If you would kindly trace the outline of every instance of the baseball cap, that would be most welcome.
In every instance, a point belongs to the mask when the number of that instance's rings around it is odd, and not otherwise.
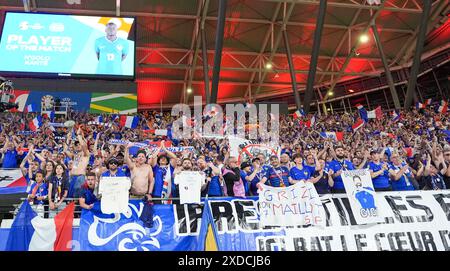
[[[241,165],[241,170],[245,169],[246,167],[250,167],[251,165],[247,160],[245,163],[244,161]]]

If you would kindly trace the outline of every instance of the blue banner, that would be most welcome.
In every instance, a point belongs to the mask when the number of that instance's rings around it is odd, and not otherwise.
[[[75,111],[87,112],[90,108],[90,104],[91,94],[87,93],[60,92],[38,91],[30,91],[28,97],[26,101],[25,107],[30,104],[34,106],[36,111],[37,112],[54,110],[55,106],[57,110],[65,111],[66,107],[70,107]],[[60,105],[58,107],[58,100]],[[60,109],[57,108],[60,107]]]
[[[130,200],[128,211],[124,214],[105,215],[99,212],[101,204],[97,203],[92,210],[83,210],[81,217],[79,234],[80,250],[85,251],[153,251],[157,250],[168,251],[179,251],[204,250],[204,241],[206,234],[206,229],[201,227],[203,206],[195,204],[185,205],[154,205],[153,210],[153,227],[145,227],[139,216],[144,212],[144,202],[139,200]]]

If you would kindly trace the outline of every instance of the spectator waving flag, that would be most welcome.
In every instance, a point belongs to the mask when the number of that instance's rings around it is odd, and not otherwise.
[[[339,141],[343,140],[344,137],[344,133],[342,132],[321,132],[320,135],[323,138],[329,138],[333,139],[337,141]]]
[[[395,109],[392,113],[391,111],[392,121],[394,121],[395,122],[400,120],[401,118],[401,117],[400,113],[396,110]]]
[[[431,97],[430,99],[425,100],[425,103],[424,103],[426,106],[431,105],[432,101]]]
[[[34,119],[29,122],[29,124],[30,130],[35,132],[40,128],[42,124],[42,120],[41,116],[38,115],[38,116],[34,118]]]
[[[417,102],[416,105],[416,109],[425,109],[426,108],[426,104],[423,104],[419,102]]]
[[[75,207],[74,202],[70,203],[66,208],[52,219],[45,219],[40,217],[32,209],[28,202],[29,201],[24,201],[11,227],[7,242],[6,250],[13,251],[70,251],[71,249],[68,243],[72,241],[72,233],[73,215]]]
[[[363,127],[363,126],[365,122],[360,118],[358,118],[358,119],[352,126],[353,131],[355,131],[362,127]]]
[[[28,104],[30,105],[26,106],[24,112],[27,113],[35,112],[36,111],[36,107],[32,104]]]
[[[438,110],[437,108],[438,113],[443,113],[443,114],[447,112],[448,108],[448,102],[443,100],[442,100],[441,104],[438,108]]]
[[[121,127],[124,127],[132,129],[138,128],[137,127],[139,123],[139,117],[137,116],[126,116],[124,115],[120,117],[120,123]]]
[[[314,114],[309,120],[305,122],[305,126],[308,128],[314,127],[314,126],[316,122],[316,119]]]
[[[294,120],[295,119],[298,119],[306,115],[305,114],[305,113],[303,109],[298,109],[300,110],[295,111],[293,115]]]
[[[383,115],[383,113],[381,107],[382,106],[378,106],[377,108],[371,111],[368,111],[367,114],[368,118],[375,119],[382,119]]]
[[[363,106],[364,105],[358,104],[356,105],[358,106],[356,106],[359,112],[360,117],[364,122],[368,122],[368,114],[366,110]]]

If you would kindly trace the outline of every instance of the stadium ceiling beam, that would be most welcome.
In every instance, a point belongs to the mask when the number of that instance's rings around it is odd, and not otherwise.
[[[404,106],[405,109],[409,109],[411,107],[416,87],[417,79],[421,62],[421,57],[423,49],[426,36],[427,28],[427,24],[431,7],[431,0],[425,0],[424,3],[423,12],[421,17],[419,31],[417,39],[415,53],[412,66],[410,72],[410,74],[408,82],[408,86],[405,99]]]
[[[408,13],[412,13],[416,14],[421,13],[421,9],[404,8],[396,7],[393,6],[381,8],[381,5],[372,5],[360,4],[352,2],[353,3],[343,2],[334,2],[329,1],[328,6],[342,8],[358,9],[375,10],[377,11],[381,9],[388,11],[395,12]],[[307,0],[264,0],[262,1],[271,2],[284,2],[300,4],[319,5],[319,2],[315,1]]]
[[[350,61],[355,54],[358,47],[360,43],[360,39],[357,39],[355,44],[352,48],[349,54],[346,59],[337,75],[333,79],[330,87],[325,96],[323,97],[322,102],[325,102],[331,94],[332,95],[334,87],[335,87],[337,83],[342,77],[350,62]],[[382,1],[379,7],[376,11],[371,17],[369,21],[369,22],[361,33],[367,33],[369,29],[383,9],[385,5],[387,0],[383,0],[385,1]]]
[[[30,12],[30,1],[28,0],[22,0],[23,4],[23,8],[25,12]]]
[[[419,32],[420,23],[415,30],[413,34],[404,45],[394,59],[393,64],[396,63],[401,64],[409,61],[412,55],[415,48],[417,36]],[[426,34],[430,33],[434,28],[440,21],[442,16],[447,16],[450,9],[449,0],[439,1],[439,5],[435,7],[428,20]]]
[[[273,59],[278,48],[283,34],[283,30],[286,30],[286,24],[288,21],[290,17],[295,6],[295,3],[291,3],[283,15],[283,22],[278,33],[274,44],[269,57],[267,63],[271,63],[273,66]],[[262,82],[263,83],[268,72],[268,69],[264,68],[264,70],[259,79],[259,84],[258,84],[254,95],[257,96],[260,91],[261,87]],[[256,101],[255,97],[253,97],[252,102]]]
[[[195,60],[196,63],[196,61],[198,50],[196,46],[195,51],[192,55],[192,52],[194,48],[195,42],[198,38],[198,33],[201,10],[202,7],[201,0],[198,0],[197,11],[197,15],[195,18],[195,25],[192,34],[190,48],[188,51],[189,52],[189,56],[188,63],[191,63],[192,66]],[[185,83],[183,85],[182,94],[180,98],[180,103],[186,102],[189,98],[188,98],[189,93],[187,93],[187,89],[190,87],[188,79],[190,75],[190,71],[186,68],[184,79]]]
[[[166,83],[183,84],[186,82],[185,81],[181,79],[167,79],[159,78],[161,79],[151,78],[146,78],[140,77],[142,78],[137,79],[137,81],[157,83]],[[284,86],[288,87],[291,86],[291,83],[279,82],[267,82],[262,84],[264,85],[262,86],[269,87]],[[233,81],[221,80],[221,84],[227,84],[239,86],[247,86],[249,82],[243,81]],[[193,80],[192,83],[194,85],[202,85],[204,82],[201,80]],[[305,84],[299,83],[299,85],[304,86],[305,86]],[[257,85],[258,83],[256,82],[252,85]]]
[[[378,30],[375,24],[376,23],[372,24],[372,32],[379,52],[383,65],[385,72],[386,77],[393,101],[394,103],[395,109],[399,110],[401,106],[399,100],[395,87],[391,72],[389,69],[388,63],[385,56],[384,52],[378,32]],[[385,92],[384,95],[386,95]]]
[[[165,47],[157,48],[150,48],[139,46],[135,48],[138,51],[151,51],[181,53],[188,53],[190,49],[184,48],[163,48]],[[265,54],[263,50],[262,53],[257,52],[243,51],[226,51],[227,55],[232,55],[236,57],[239,56],[251,56],[260,57]],[[379,60],[379,57],[375,57],[364,55],[361,55],[353,57],[359,59],[375,60]],[[301,58],[306,58],[310,57],[310,54],[296,54],[292,54],[294,58],[298,57]],[[328,55],[319,55],[319,59],[333,59],[333,57]],[[286,57],[286,55],[281,53],[275,53],[274,57]],[[334,58],[346,58],[348,55],[336,55]],[[214,53],[214,50],[207,50],[207,53],[212,54]],[[269,39],[270,37],[270,30],[269,32]],[[388,60],[392,60],[389,57]]]
[[[295,69],[293,61],[289,42],[289,38],[286,29],[282,30],[283,38],[285,46],[286,52],[286,56],[288,63],[293,93],[296,105],[296,108],[299,109],[301,108],[301,103],[300,96],[297,89],[297,85],[296,78]],[[323,1],[327,1],[325,0],[320,0]]]
[[[391,62],[392,63],[388,66],[393,66],[397,64],[401,64],[401,60],[405,61],[403,60],[409,61],[409,56],[407,59],[406,55],[406,51],[411,51],[409,52],[413,51],[407,48],[412,47],[413,50],[415,45],[414,39],[415,40],[417,36],[417,33],[419,33],[419,29],[420,25],[418,25],[414,31],[414,33],[408,39],[400,49]],[[448,4],[449,0],[445,0],[443,1],[439,1],[439,5],[435,7],[430,17],[430,22],[428,28],[427,33],[431,31],[436,23],[437,18],[442,14],[446,15],[446,12],[448,12],[449,7]],[[443,11],[445,9],[446,7],[446,11]]]
[[[139,67],[144,68],[149,68],[172,69],[176,69],[181,70],[190,69],[191,67],[190,65],[182,64],[157,63],[152,63],[150,64],[140,64]],[[264,68],[240,67],[221,67],[221,70],[226,71],[254,72],[260,72],[265,70]],[[374,75],[370,73],[364,72],[346,72],[342,75],[355,76],[378,76],[379,74]],[[340,74],[340,71],[317,71],[318,74],[332,75],[336,75]],[[289,69],[273,69],[272,72],[277,73],[275,72],[282,73],[289,73]],[[309,70],[295,70],[295,73],[308,74]],[[194,70],[199,70],[203,69],[203,66],[196,66]],[[213,67],[208,66],[210,70]]]
[[[220,78],[220,73],[221,65],[224,34],[225,20],[226,16],[227,4],[227,0],[219,0],[218,16],[216,31],[215,47],[214,60],[214,66],[212,72],[211,94],[210,99],[210,103],[217,103],[218,90]]]
[[[121,16],[149,17],[167,19],[195,20],[199,17],[195,15],[178,14],[164,13],[131,12],[121,11]],[[270,25],[274,23],[278,25],[282,24],[282,21],[261,19],[235,18],[230,17],[226,18],[226,22],[248,23],[261,24],[266,24]],[[89,15],[112,15],[111,11],[83,9],[70,9],[70,12]],[[390,28],[383,28],[383,31],[409,34],[413,34],[414,30],[410,29]],[[36,11],[60,13],[67,13],[68,9],[52,8],[36,8]],[[287,26],[300,26],[315,27],[315,23],[299,22],[292,21],[287,23]],[[324,28],[347,30],[349,26],[338,24],[324,24]],[[6,6],[0,6],[0,10],[22,10],[24,7]],[[206,21],[216,21],[218,17],[207,16]],[[358,30],[363,29],[363,27],[356,25],[353,30]],[[362,5],[353,5],[357,8],[363,8]],[[313,4],[316,2],[308,2]]]
[[[317,23],[316,21],[317,26],[314,33],[314,38],[309,69],[307,81],[307,86],[305,92],[303,107],[304,111],[306,114],[309,112],[311,99],[314,93],[314,84],[316,75],[318,58],[321,41],[322,35],[323,26],[325,18],[327,6],[327,0],[320,0],[319,13],[317,19]],[[297,94],[298,95],[297,89],[295,90]]]
[[[351,34],[351,28],[356,22],[362,10],[363,9],[358,9],[354,15],[346,32],[342,37],[337,46],[330,61],[328,63],[325,70],[329,70],[332,66],[333,63],[335,62],[336,58],[340,58],[337,56],[347,38],[347,36]],[[322,75],[319,80],[319,83],[322,83],[325,75]],[[345,58],[347,57],[346,55]],[[364,58],[367,59],[369,58]]]
[[[194,73],[197,62],[200,46],[204,37],[204,27],[206,16],[209,6],[209,4],[210,0],[204,0],[206,1],[199,0],[199,3],[204,2],[201,9],[202,14],[200,20],[200,22],[196,21],[196,28],[193,30],[197,32],[193,37],[193,42],[195,38],[196,44],[194,54],[190,65],[191,67],[189,70],[187,88],[191,88],[192,86],[192,82],[194,75]],[[208,82],[205,81],[205,86],[206,98],[207,103],[209,103],[210,94],[209,87],[209,80],[208,81]],[[206,73],[206,78],[204,79],[208,79],[208,75]],[[208,86],[206,86],[207,83],[208,84]]]
[[[248,52],[250,53],[255,56],[256,56],[256,58],[254,62],[255,67],[259,64],[258,60],[262,59],[262,58],[267,46],[270,39],[271,33],[273,34],[273,24],[276,20],[278,16],[281,6],[282,3],[278,3],[275,9],[271,19],[271,24],[268,28],[265,35],[259,52],[258,53]],[[247,90],[244,96],[244,99],[247,99],[248,96],[251,100],[251,88],[255,77],[257,72],[259,71],[260,73],[260,70],[256,71],[253,71],[248,82],[247,86]]]
[[[120,17],[121,13],[120,7],[121,3],[121,0],[116,0],[116,16]]]

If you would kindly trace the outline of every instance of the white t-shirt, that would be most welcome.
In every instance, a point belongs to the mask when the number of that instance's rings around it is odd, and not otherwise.
[[[124,213],[128,211],[129,194],[129,190],[131,186],[131,180],[127,177],[103,177],[100,181],[99,189],[98,193],[102,195],[101,202],[101,211],[106,214],[120,213]]]
[[[203,172],[193,171],[183,171],[175,175],[174,183],[179,185],[179,189],[180,201],[181,204],[190,203],[200,203],[201,193],[201,187],[205,182],[205,175]]]

